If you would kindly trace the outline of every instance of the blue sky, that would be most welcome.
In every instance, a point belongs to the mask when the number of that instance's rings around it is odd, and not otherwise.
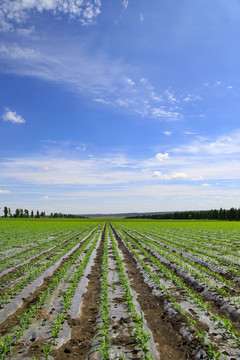
[[[49,212],[81,213],[97,213],[187,210],[240,207],[240,127],[239,123],[240,105],[240,45],[239,38],[240,16],[240,3],[236,0],[163,0],[139,1],[133,0],[2,0],[0,7],[0,207],[8,206],[13,210],[18,207]]]

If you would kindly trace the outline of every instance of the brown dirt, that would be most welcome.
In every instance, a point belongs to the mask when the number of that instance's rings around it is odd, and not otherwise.
[[[159,351],[161,360],[181,360],[192,359],[194,351],[199,344],[198,340],[191,341],[191,342],[181,336],[180,330],[183,325],[183,320],[180,316],[176,317],[170,318],[168,314],[164,309],[164,300],[167,298],[155,296],[152,292],[152,289],[146,284],[142,275],[137,268],[135,260],[132,255],[124,245],[120,237],[115,233],[119,246],[124,255],[124,262],[127,267],[127,272],[131,283],[131,287],[139,294],[137,299],[140,305],[146,319],[149,327],[153,334],[154,340]]]
[[[222,308],[219,300],[212,300],[208,298],[205,297],[202,293],[202,292],[204,288],[203,286],[198,287],[194,286],[191,282],[186,279],[185,279],[174,270],[171,266],[164,264],[170,271],[176,273],[192,291],[196,292],[200,298],[204,300],[204,302],[211,305],[211,312],[218,315],[223,318],[227,318],[230,319],[233,325],[233,329],[239,332],[240,334],[240,323],[238,322],[234,322],[231,318],[228,312],[226,311]],[[229,289],[226,285],[224,288],[229,291],[230,290],[231,295],[236,296],[237,292],[234,290]],[[139,243],[139,240],[128,233],[124,231],[127,235],[137,242]],[[151,249],[149,249],[149,253],[154,257],[159,260]]]
[[[4,283],[9,276],[11,277],[11,276],[17,272],[19,272],[23,271],[24,273],[24,265],[20,265],[8,273],[2,276],[0,276],[0,286],[4,286]],[[65,247],[67,246],[67,242],[76,237],[77,240],[79,238],[77,237],[85,231],[85,230],[67,239],[62,242],[62,245],[65,244],[64,248]],[[36,265],[36,263],[42,255],[37,256],[37,255],[27,264],[29,265],[34,264],[35,267]],[[54,249],[60,245],[58,244],[51,250],[46,252],[44,255],[46,255],[46,259],[50,259],[48,256],[48,254],[54,252]],[[0,295],[6,291],[10,284],[7,285],[7,286],[1,289],[0,290]],[[19,276],[23,275],[20,273],[20,275]]]
[[[76,319],[68,318],[68,323],[71,328],[71,339],[67,342],[59,349],[52,352],[55,360],[64,360],[68,359],[85,360],[88,352],[90,343],[94,335],[95,331],[95,323],[98,312],[99,299],[100,287],[100,278],[101,272],[102,258],[104,241],[104,235],[103,233],[101,243],[98,249],[94,264],[91,272],[88,277],[89,281],[87,287],[87,291],[83,294],[82,301],[82,305],[80,317]]]
[[[223,277],[223,278],[227,280],[231,280],[233,283],[236,289],[236,291],[233,290],[233,295],[236,295],[236,292],[240,293],[240,283],[234,281],[234,279],[236,276],[236,274],[231,272],[231,270],[230,268],[228,273],[222,272],[224,271],[219,271],[218,274]],[[208,263],[205,263],[204,266],[210,270],[212,271],[212,270]],[[222,259],[222,263],[227,266],[230,265]],[[200,265],[197,261],[191,260],[197,265],[195,266]],[[171,251],[176,253],[176,252],[173,248]],[[167,250],[167,246],[166,245],[162,245],[166,248]],[[232,291],[228,288],[227,290],[228,290]],[[182,255],[183,257],[185,256],[183,255]]]
[[[8,317],[5,321],[0,324],[0,337],[3,336],[9,332],[9,329],[14,327],[18,325],[20,320],[19,316],[28,309],[30,305],[34,305],[39,299],[39,297],[43,291],[47,288],[52,279],[63,265],[72,257],[72,253],[59,264],[59,265],[55,270],[52,275],[45,278],[42,285],[36,288],[36,290],[26,298],[24,299],[23,300],[23,304],[19,307],[17,311]],[[77,248],[76,251],[78,250]]]
[[[17,326],[19,323],[19,316],[28,309],[30,305],[34,305],[38,300],[41,293],[42,292],[47,288],[51,280],[59,269],[67,260],[68,259],[64,259],[63,261],[51,276],[45,278],[43,283],[41,286],[37,287],[34,293],[30,294],[27,298],[23,299],[23,303],[21,307],[13,314],[8,317],[5,321],[0,324],[0,336],[3,336],[8,333],[10,328]]]

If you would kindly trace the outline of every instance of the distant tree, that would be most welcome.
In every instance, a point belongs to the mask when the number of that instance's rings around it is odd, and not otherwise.
[[[14,216],[15,217],[17,218],[20,217],[20,209],[17,208],[15,211]]]
[[[8,213],[9,217],[12,217],[11,209],[9,207],[8,209]]]
[[[41,212],[40,215],[40,217],[45,217],[45,212]]]
[[[34,213],[32,209],[31,214],[31,218],[35,217],[34,216]]]
[[[27,218],[29,217],[29,212],[26,208],[24,211],[24,217],[28,217]]]
[[[236,209],[232,208],[228,211],[228,219],[231,221],[236,219]]]
[[[35,218],[40,218],[39,211],[37,209],[37,212],[35,216]]]
[[[224,215],[223,210],[221,207],[218,213],[218,220],[224,220]]]
[[[8,215],[8,209],[5,205],[4,210],[4,217],[7,217]]]

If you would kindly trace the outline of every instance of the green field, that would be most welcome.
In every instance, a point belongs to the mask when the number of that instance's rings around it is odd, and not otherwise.
[[[0,359],[170,359],[192,359],[198,357],[213,359],[240,359],[240,222],[202,221],[170,221],[111,219],[0,219],[0,226],[0,352]]]

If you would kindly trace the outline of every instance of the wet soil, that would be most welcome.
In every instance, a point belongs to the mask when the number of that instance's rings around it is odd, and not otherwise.
[[[233,295],[236,295],[236,292],[237,291],[239,292],[240,292],[240,282],[238,282],[235,280],[236,274],[231,272],[231,270],[230,268],[228,273],[226,273],[222,271],[216,272],[220,275],[224,278],[224,279],[229,280],[233,282],[236,289],[237,290],[233,291]],[[204,266],[207,268],[212,271],[211,266],[206,262],[205,261]],[[227,266],[229,265],[226,261],[225,263],[223,258],[221,263]],[[199,262],[195,261],[192,259],[191,259],[196,265],[197,267],[199,264]],[[177,253],[174,249],[171,249],[171,251]],[[166,249],[168,248],[167,245],[163,245]],[[184,257],[186,256],[182,255],[184,259]],[[228,289],[228,290],[232,291],[229,289]],[[130,235],[129,233],[128,235]],[[147,240],[147,237],[146,238]]]
[[[222,308],[221,302],[218,300],[213,300],[205,297],[203,293],[201,292],[205,289],[202,285],[196,286],[194,286],[192,282],[184,278],[179,274],[178,274],[176,270],[171,267],[170,265],[164,264],[164,266],[181,278],[188,287],[193,291],[197,293],[200,298],[204,300],[204,302],[211,305],[211,312],[218,315],[223,318],[227,318],[230,319],[233,325],[233,329],[239,332],[240,332],[240,323],[232,320],[229,314],[226,310]],[[226,286],[222,288],[224,288],[229,291],[232,296],[236,295],[237,294],[236,290],[232,290]],[[135,241],[140,244],[139,240],[127,232],[125,230],[124,232]],[[151,249],[148,249],[149,253],[154,257],[159,260]]]
[[[21,276],[24,271],[24,265],[19,265],[12,270],[6,274],[2,276],[0,276],[0,285],[2,285],[3,286],[5,281],[10,278],[11,278],[17,271],[19,275],[17,276]],[[62,242],[63,248],[64,249],[67,245],[68,242],[74,238],[78,239],[78,236],[87,230],[84,230],[67,239]],[[36,262],[44,255],[42,254],[38,255],[40,256],[37,255],[26,265],[31,266],[31,264],[35,264],[33,265],[36,266]],[[49,254],[53,253],[55,248],[59,246],[59,244],[57,244],[54,248],[49,251],[47,251],[43,254],[47,257],[45,258],[48,259],[48,254]],[[0,289],[0,295],[5,292],[8,287],[8,284],[7,287],[2,288],[4,289]]]
[[[18,325],[20,321],[20,315],[27,310],[30,306],[35,304],[37,303],[42,292],[44,292],[47,288],[52,279],[57,273],[62,266],[67,262],[69,261],[73,254],[70,254],[67,258],[63,259],[61,263],[59,265],[54,271],[52,275],[45,278],[42,285],[36,288],[36,290],[26,298],[24,299],[23,297],[23,302],[16,312],[11,315],[7,317],[7,319],[0,324],[0,337],[3,336],[8,333],[10,329]],[[79,250],[77,248],[75,251]]]
[[[151,288],[145,282],[142,274],[140,273],[135,260],[118,235],[113,229],[115,235],[119,246],[124,255],[124,262],[127,268],[127,273],[131,283],[131,287],[139,294],[137,298],[149,327],[153,334],[154,340],[159,351],[161,360],[181,360],[194,359],[193,354],[200,343],[196,340],[190,341],[180,335],[180,331],[184,322],[181,316],[170,318],[166,310],[164,310],[164,304],[165,296],[159,297],[153,294]]]
[[[95,331],[95,324],[98,313],[99,300],[100,288],[100,280],[102,261],[103,250],[104,240],[104,232],[103,232],[100,245],[97,252],[93,267],[91,272],[88,276],[88,280],[87,291],[83,294],[82,301],[81,312],[80,316],[76,319],[72,319],[71,317],[68,317],[68,324],[71,328],[71,339],[63,345],[58,350],[54,350],[52,354],[55,360],[64,360],[68,359],[81,360],[85,360],[87,356],[89,350],[89,346],[94,335]]]

